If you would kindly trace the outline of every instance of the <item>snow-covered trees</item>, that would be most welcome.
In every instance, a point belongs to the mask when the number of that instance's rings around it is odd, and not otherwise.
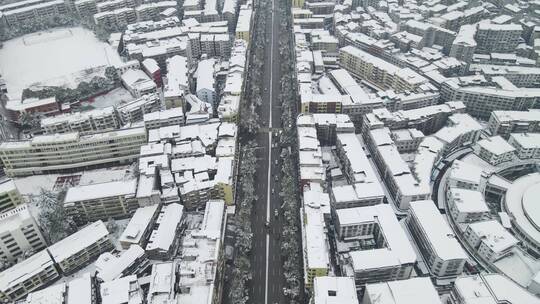
[[[255,183],[256,161],[255,153],[256,145],[252,140],[246,144],[242,146],[240,158],[239,179],[239,192],[237,196],[237,202],[235,220],[237,227],[235,245],[235,254],[233,264],[234,266],[232,274],[233,275],[228,295],[229,303],[238,303],[243,304],[248,302],[249,298],[249,291],[248,284],[252,277],[252,271],[250,257],[252,246],[251,214],[253,204],[257,198],[255,194]]]
[[[40,211],[38,218],[38,222],[44,236],[48,243],[51,244],[56,242],[76,231],[76,226],[72,218],[67,215],[63,206],[63,201],[65,194],[65,190],[58,193],[41,189],[40,194],[36,197],[34,199]]]

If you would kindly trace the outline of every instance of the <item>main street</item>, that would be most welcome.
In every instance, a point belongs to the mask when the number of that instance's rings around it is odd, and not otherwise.
[[[279,190],[279,172],[280,168],[279,157],[280,150],[278,146],[277,129],[281,127],[280,119],[281,111],[279,98],[280,82],[280,70],[278,45],[279,31],[279,24],[278,1],[274,0],[271,6],[271,11],[266,12],[267,16],[271,16],[266,24],[266,39],[263,78],[262,104],[258,113],[262,126],[256,139],[259,147],[257,154],[258,159],[256,176],[257,182],[256,190],[258,199],[253,209],[253,235],[252,268],[253,272],[250,302],[256,304],[265,304],[284,303],[283,289],[283,279],[279,240],[281,232],[280,216],[275,217],[275,211],[280,209]]]

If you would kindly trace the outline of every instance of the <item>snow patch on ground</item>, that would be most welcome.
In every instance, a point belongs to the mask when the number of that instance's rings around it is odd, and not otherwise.
[[[9,95],[13,98],[18,98],[23,89],[35,84],[76,86],[79,81],[88,76],[91,78],[96,75],[102,75],[104,66],[119,64],[122,60],[113,47],[103,42],[99,41],[91,31],[80,27],[72,27],[43,31],[27,35],[4,42],[0,52],[0,73],[7,84]]]

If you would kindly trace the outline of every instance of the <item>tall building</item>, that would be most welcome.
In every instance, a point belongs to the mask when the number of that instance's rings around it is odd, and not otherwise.
[[[347,46],[340,49],[339,54],[340,65],[345,69],[358,78],[365,80],[377,87],[383,89],[392,89],[398,92],[409,91],[418,91],[424,85],[430,83],[427,79],[412,70],[408,68],[400,68],[391,63],[370,54],[353,46]]]
[[[527,111],[492,111],[488,123],[488,129],[491,135],[501,135],[503,138],[508,139],[511,133],[540,133],[540,111],[536,110],[531,110]]]
[[[79,224],[101,220],[105,221],[109,218],[121,218],[126,217],[134,213],[139,206],[136,196],[137,188],[137,179],[133,179],[125,181],[116,181],[73,187],[69,188],[64,199],[64,207],[67,213]]]
[[[8,211],[0,214],[0,259],[4,259],[10,262],[16,261],[18,257],[28,254],[36,253],[46,247],[46,243],[34,218],[31,214],[26,203]]]
[[[22,204],[23,203],[23,199],[14,182],[10,179],[5,179],[0,182],[0,213],[8,211]]]
[[[88,225],[76,232],[56,243],[48,247],[47,250],[55,263],[64,275],[69,275],[91,263],[96,259],[104,252],[112,250],[114,247],[109,237],[109,233],[105,225],[102,221],[97,221]]]
[[[418,247],[431,274],[437,278],[452,278],[461,274],[464,266],[467,259],[467,255],[457,240],[452,230],[435,205],[433,201],[429,200],[411,202],[407,222],[408,227],[415,240]]]
[[[0,273],[0,301],[13,302],[22,298],[31,292],[54,282],[60,275],[59,270],[55,267],[54,262],[47,250],[42,250],[25,260]]]
[[[515,51],[521,38],[522,28],[520,24],[496,24],[485,22],[480,22],[476,32],[475,38],[477,45],[476,51],[480,53],[507,53]]]
[[[81,170],[106,165],[130,163],[138,158],[140,146],[147,143],[145,127],[138,127],[88,135],[81,135],[77,132],[71,133],[36,136],[30,140],[0,143],[0,157],[8,176],[21,176]]]

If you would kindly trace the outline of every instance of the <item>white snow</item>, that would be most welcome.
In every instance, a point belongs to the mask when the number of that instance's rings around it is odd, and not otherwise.
[[[76,85],[79,76],[77,72],[91,68],[101,67],[120,63],[121,59],[112,46],[98,40],[91,31],[78,27],[64,28],[34,33],[4,42],[3,47],[0,51],[0,71],[7,84],[9,95],[13,98],[18,98],[23,89],[35,83],[44,83],[58,85],[66,84],[70,86]]]

